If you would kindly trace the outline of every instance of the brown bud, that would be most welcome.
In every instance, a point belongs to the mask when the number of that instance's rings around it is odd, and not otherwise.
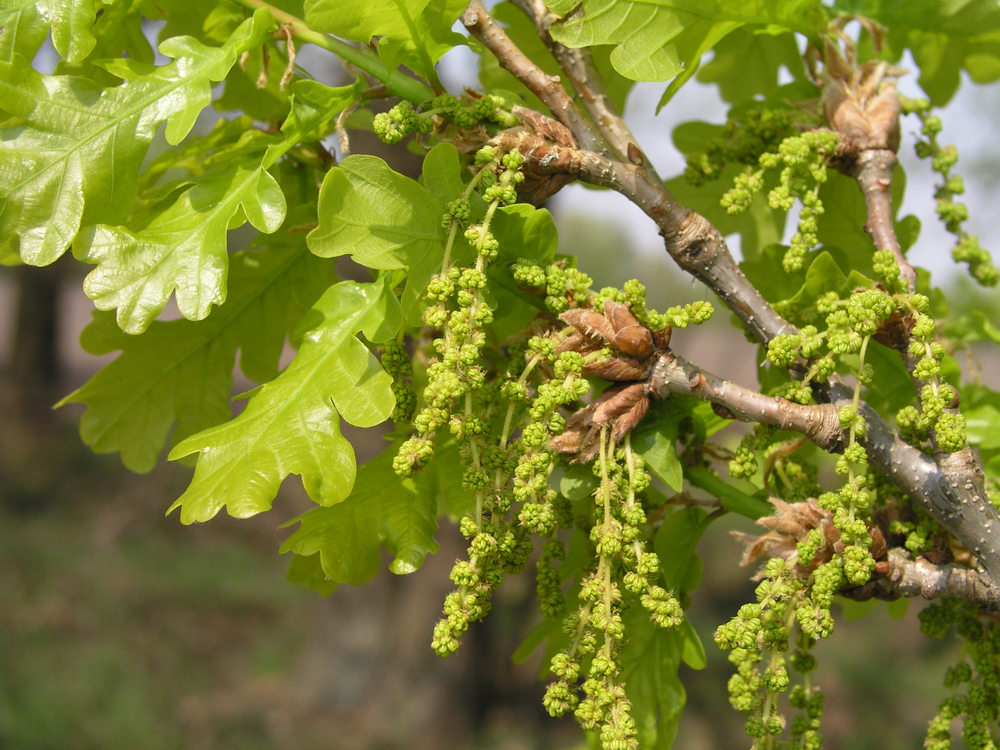
[[[575,139],[570,130],[556,120],[529,108],[514,106],[511,113],[533,131],[561,145],[576,148],[577,144]]]
[[[615,423],[612,435],[614,442],[619,442],[633,430],[637,427],[648,411],[650,401],[648,395],[644,395],[643,397],[635,401],[632,407],[618,418]]]
[[[600,449],[600,436],[602,428],[612,427],[610,437],[613,442],[618,442],[636,427],[648,411],[649,401],[647,383],[637,383],[609,389],[591,404],[570,417],[563,432],[550,441],[550,446],[559,453],[577,454],[573,461],[588,462],[594,459]]]
[[[877,560],[885,556],[888,551],[888,546],[880,528],[876,526],[873,526],[868,528],[868,534],[871,540],[871,545],[870,550],[873,558]]]
[[[718,416],[724,419],[728,419],[732,420],[736,418],[735,416],[728,408],[721,404],[716,403],[712,403],[712,411]]]
[[[612,357],[585,364],[582,370],[583,374],[615,381],[633,381],[646,379],[652,370],[654,362],[651,358],[643,361],[622,355],[617,357]]]
[[[571,417],[562,433],[554,437],[550,441],[550,447],[554,450],[561,453],[579,453],[583,447],[586,438],[590,428],[582,423],[582,419],[578,420],[574,423]],[[581,415],[582,411],[577,413]]]
[[[578,352],[585,355],[589,353],[598,351],[602,348],[602,344],[574,330],[568,335],[558,341],[555,348],[555,353],[559,354],[570,351]]]
[[[648,385],[644,383],[636,383],[631,385],[608,388],[589,408],[591,413],[585,421],[598,426],[608,426],[618,418],[629,412],[641,401],[645,401],[648,409]]]
[[[626,354],[642,359],[651,355],[653,351],[652,332],[640,323],[626,305],[609,300],[605,304],[605,316],[614,330],[614,336],[611,340],[616,347]]]
[[[669,325],[663,328],[652,332],[654,346],[659,350],[665,350],[669,348],[671,337],[672,329]]]
[[[899,351],[906,351],[909,345],[911,331],[915,323],[915,318],[909,313],[902,317],[897,309],[888,318],[879,322],[877,330],[873,336],[874,340],[883,345]]]
[[[645,164],[643,156],[641,151],[636,144],[629,142],[627,149],[627,156],[630,162],[635,165],[641,167]]]
[[[599,312],[588,309],[573,309],[560,314],[560,319],[570,325],[582,334],[592,339],[598,339],[611,344],[615,336],[615,332],[607,318]]]

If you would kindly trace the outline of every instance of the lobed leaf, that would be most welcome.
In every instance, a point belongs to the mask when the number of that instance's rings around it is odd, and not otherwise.
[[[31,60],[41,46],[51,29],[53,46],[63,59],[72,63],[81,61],[92,51],[96,44],[93,28],[97,17],[95,0],[14,0],[0,5],[0,60],[10,62],[16,53]]]
[[[574,48],[605,44],[617,45],[609,58],[616,71],[630,79],[646,81],[665,81],[683,74],[686,78],[694,73],[703,54],[731,32],[749,23],[800,31],[810,34],[825,26],[826,16],[822,3],[812,0],[583,0],[581,14],[574,14],[551,28],[554,39]],[[570,0],[559,0],[547,4],[557,14],[566,14],[579,4]]]
[[[226,304],[205,321],[179,320],[153,323],[141,337],[122,333],[111,314],[94,312],[94,319],[81,336],[82,348],[95,355],[121,350],[120,356],[57,405],[80,402],[87,405],[80,424],[82,440],[97,453],[120,452],[123,463],[134,472],[151,471],[174,423],[173,443],[231,418],[229,398],[233,382],[232,371],[238,348],[242,372],[250,379],[260,383],[274,379],[286,336],[334,279],[332,264],[308,253],[302,234],[281,233],[269,238],[266,249],[236,253],[230,259],[229,292]]]
[[[333,506],[313,509],[288,524],[299,523],[298,530],[282,545],[282,552],[292,551],[298,556],[318,555],[322,569],[328,581],[339,583],[361,583],[378,567],[378,547],[383,544],[395,556],[389,570],[397,574],[407,574],[419,569],[427,555],[440,549],[433,536],[438,527],[436,519],[437,500],[426,484],[422,487],[412,479],[402,479],[393,472],[392,464],[397,445],[392,445],[376,458],[359,468],[354,489],[348,499]]]
[[[125,81],[119,86],[104,88],[84,78],[69,76],[44,76],[34,71],[27,59],[15,54],[11,62],[0,62],[0,98],[4,110],[19,119],[17,126],[0,132],[0,242],[18,235],[22,260],[33,265],[47,265],[62,255],[82,226],[124,223],[136,195],[136,176],[156,128],[165,121],[167,142],[177,144],[187,135],[201,110],[211,101],[211,84],[224,78],[242,51],[255,45],[273,23],[268,12],[260,11],[242,24],[222,48],[207,47],[189,36],[170,39],[160,44],[160,52],[174,59],[169,65],[156,67],[123,58],[106,62],[103,67]]]
[[[282,480],[290,473],[299,474],[311,499],[325,507],[341,502],[351,494],[356,472],[353,447],[340,433],[340,417],[356,426],[371,427],[387,419],[394,405],[390,379],[373,355],[356,337],[357,332],[378,343],[397,331],[401,321],[398,304],[385,275],[381,281],[369,284],[344,281],[328,289],[299,326],[305,332],[296,358],[277,378],[254,391],[244,412],[235,419],[182,440],[170,453],[171,460],[200,452],[192,483],[170,509],[180,508],[183,523],[208,520],[224,507],[235,517],[247,517],[268,510]]]
[[[467,5],[466,0],[307,0],[305,4],[306,21],[311,28],[366,45],[375,37],[381,37],[378,41],[378,54],[391,70],[404,63],[426,78],[433,76],[433,66],[449,49],[464,42],[464,38],[451,30],[453,25]]]
[[[387,270],[409,268],[407,283],[403,296],[403,310],[409,323],[420,326],[424,291],[432,275],[441,269],[446,233],[441,220],[446,202],[458,197],[463,189],[457,151],[452,144],[438,144],[425,158],[423,168],[424,186],[393,171],[381,158],[365,155],[349,156],[339,166],[329,171],[324,179],[319,198],[319,226],[308,235],[309,248],[320,257],[335,257],[350,254],[353,260],[372,269]]]
[[[963,69],[975,83],[991,82],[1000,78],[1000,6],[991,0],[966,0],[962,2],[941,2],[937,0],[908,0],[904,3],[887,0],[837,0],[833,10],[871,17],[888,28],[882,56],[895,62],[900,60],[905,50],[909,50],[920,70],[919,83],[935,106],[944,106],[958,89]]]
[[[805,76],[802,59],[793,34],[785,33],[774,34],[762,29],[743,25],[715,44],[713,59],[699,69],[697,76],[699,82],[716,84],[723,99],[733,105],[761,96],[768,97],[779,88],[779,72],[783,67],[797,79]]]
[[[117,308],[117,322],[126,333],[142,333],[162,310],[175,290],[179,312],[192,321],[206,318],[213,305],[221,305],[226,299],[225,281],[228,265],[226,234],[239,211],[259,232],[275,232],[284,220],[286,208],[284,196],[276,180],[260,164],[260,160],[247,159],[208,175],[180,197],[140,232],[103,225],[84,231],[74,245],[74,253],[81,261],[98,264],[84,281],[84,291],[101,311]]]

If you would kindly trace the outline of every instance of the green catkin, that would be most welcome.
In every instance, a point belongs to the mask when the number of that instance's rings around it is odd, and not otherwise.
[[[932,603],[919,614],[921,630],[927,637],[942,638],[955,626],[964,644],[958,664],[946,671],[944,685],[953,691],[953,695],[940,703],[936,714],[929,724],[924,746],[930,750],[949,750],[952,746],[952,722],[957,719],[962,720],[962,739],[969,750],[996,750],[995,738],[1000,728],[997,723],[1000,712],[1000,624],[981,615],[974,606],[951,600]]]
[[[756,590],[757,603],[744,605],[730,622],[718,628],[715,635],[717,646],[730,653],[729,659],[738,669],[729,682],[730,703],[737,709],[749,715],[745,729],[754,742],[754,748],[776,748],[778,739],[788,727],[780,708],[781,696],[788,693],[788,703],[800,712],[790,727],[792,738],[789,747],[816,749],[820,748],[819,721],[822,711],[822,694],[810,684],[809,675],[816,665],[809,652],[817,639],[828,637],[832,633],[833,622],[830,610],[834,594],[843,582],[839,563],[836,559],[817,568],[808,580],[803,580],[792,571],[783,559],[775,558],[766,563],[765,576]],[[792,687],[788,666],[803,674],[802,684]],[[799,631],[795,640],[798,649],[788,657],[796,623]]]
[[[787,272],[801,271],[806,253],[818,244],[818,218],[825,210],[819,195],[820,186],[827,181],[827,163],[835,152],[839,140],[835,132],[817,130],[783,138],[775,152],[764,152],[758,157],[759,170],[749,166],[747,172],[736,177],[734,187],[723,196],[720,203],[731,214],[743,213],[751,206],[755,194],[763,190],[765,173],[779,169],[779,184],[769,192],[768,201],[772,209],[789,211],[797,199],[802,203],[797,230],[785,255],[783,265]]]
[[[646,517],[638,498],[651,480],[628,440],[613,446],[607,428],[601,431],[592,525],[588,525],[593,559],[584,565],[577,599],[566,601],[560,567],[567,550],[559,532],[575,523],[572,507],[550,485],[560,460],[548,445],[566,427],[563,412],[588,393],[591,385],[582,375],[585,358],[577,352],[556,353],[556,335],[535,335],[517,347],[507,374],[490,387],[481,354],[492,314],[485,303],[486,270],[500,249],[489,227],[496,209],[516,201],[521,156],[484,147],[476,156],[477,174],[465,196],[449,204],[443,220],[449,238],[442,270],[428,283],[425,322],[439,331],[414,435],[400,450],[397,470],[407,474],[430,460],[435,433],[446,426],[459,444],[464,466],[463,486],[476,497],[475,512],[461,520],[462,533],[470,540],[467,559],[458,561],[451,574],[457,589],[448,596],[431,645],[443,657],[453,652],[470,623],[488,614],[492,593],[506,575],[524,568],[536,537],[543,543],[536,565],[537,595],[542,616],[562,619],[570,644],[554,657],[543,706],[555,717],[572,712],[583,728],[598,732],[603,750],[637,749],[637,730],[620,676],[626,607],[642,606],[658,627],[676,627],[684,617],[675,595],[658,585],[659,561],[642,540]],[[773,484],[784,498],[798,502],[818,495],[819,506],[829,512],[844,546],[841,553],[815,567],[815,558],[827,544],[820,529],[812,529],[798,543],[796,554],[808,574],[778,558],[769,562],[754,605],[746,605],[715,637],[737,668],[729,684],[731,703],[748,714],[746,729],[757,747],[772,750],[788,735],[787,747],[819,750],[822,695],[810,682],[812,645],[833,633],[832,599],[841,586],[866,584],[875,569],[868,529],[876,494],[866,473],[868,458],[861,441],[868,428],[859,411],[861,388],[875,377],[865,354],[883,323],[897,312],[914,316],[910,353],[916,360],[914,375],[926,382],[918,405],[898,414],[901,430],[918,439],[934,438],[941,450],[958,450],[965,445],[964,420],[950,406],[955,392],[938,379],[942,353],[924,295],[908,294],[894,255],[884,249],[873,256],[877,287],[821,297],[814,309],[827,326],[805,325],[795,334],[778,336],[768,345],[767,358],[774,368],[804,367],[805,376],[782,385],[775,393],[802,404],[813,402],[812,383],[821,383],[846,362],[857,376],[854,398],[838,415],[847,442],[835,470],[846,479],[838,491],[820,493],[815,465],[786,456],[773,428],[759,425],[743,439],[730,466],[731,476],[750,479],[759,471],[757,453],[766,451]],[[704,323],[714,312],[708,301],[673,307],[662,313],[646,309],[646,289],[637,281],[593,291],[591,278],[562,262],[542,266],[523,259],[511,267],[515,281],[523,290],[544,296],[547,311],[556,315],[578,306],[602,310],[606,301],[622,302],[651,330]],[[757,157],[763,169],[781,169],[779,185],[768,197],[773,206],[787,210],[796,198],[803,202],[799,229],[784,264],[793,271],[816,241],[816,217],[823,211],[817,196],[836,138],[830,134],[809,133],[784,139]],[[382,357],[393,378],[401,417],[416,401],[404,391],[408,361],[401,346],[391,342]],[[893,527],[913,553],[926,549],[935,527],[929,521]],[[747,173],[727,198],[731,210],[743,210],[762,185],[762,173]],[[460,230],[477,251],[476,265],[462,268],[451,261],[450,248]],[[479,190],[488,207],[484,221],[473,225],[468,198],[472,189]],[[495,101],[477,102],[475,116],[489,119]],[[798,712],[790,724],[781,712],[782,698]],[[974,711],[966,725],[976,738],[982,722]],[[411,123],[412,115],[404,107],[395,117]],[[802,675],[793,686],[790,668]]]
[[[384,345],[381,360],[382,368],[393,378],[392,389],[395,400],[395,405],[391,417],[394,423],[398,425],[406,425],[411,421],[416,408],[417,398],[411,382],[413,370],[410,358],[401,344],[396,341],[390,341]]]
[[[686,180],[692,184],[698,186],[721,177],[727,165],[732,163],[756,166],[761,155],[777,149],[782,141],[796,132],[796,121],[802,114],[789,108],[774,108],[758,105],[737,113],[732,113],[719,136],[710,141],[705,151],[691,154],[687,157],[687,167],[684,174]]]
[[[967,264],[970,275],[981,285],[989,287],[996,286],[1000,280],[1000,271],[992,262],[991,254],[979,245],[978,237],[965,232],[962,225],[969,218],[966,205],[955,200],[956,196],[963,194],[965,190],[962,178],[952,174],[952,169],[958,161],[958,152],[954,145],[941,146],[937,139],[943,127],[939,117],[930,113],[931,105],[926,99],[912,99],[901,96],[900,100],[904,114],[915,114],[921,119],[921,138],[915,143],[917,157],[931,160],[932,169],[941,176],[941,182],[937,185],[934,197],[937,202],[936,211],[945,228],[955,236],[957,241],[952,251],[952,256],[955,262]]]

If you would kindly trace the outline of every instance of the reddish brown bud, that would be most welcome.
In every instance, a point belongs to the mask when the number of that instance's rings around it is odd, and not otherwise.
[[[654,345],[658,350],[665,350],[669,348],[671,338],[672,330],[671,326],[668,326],[652,332],[652,334]]]
[[[586,375],[603,378],[607,380],[618,381],[630,381],[643,380],[649,376],[654,363],[651,359],[640,361],[634,358],[622,355],[618,357],[612,357],[585,364],[582,371]]]
[[[564,352],[571,351],[577,352],[585,355],[592,352],[598,351],[602,348],[602,344],[582,334],[574,329],[570,334],[559,340],[555,348],[555,353],[560,354]]]
[[[615,336],[615,332],[607,318],[599,312],[588,309],[574,309],[561,314],[560,319],[570,325],[582,334],[592,339],[598,339],[611,344]]]
[[[614,335],[611,341],[619,349],[626,354],[642,359],[650,356],[653,352],[652,332],[638,321],[627,305],[608,300],[605,304],[605,316],[614,330]]]
[[[644,383],[637,383],[630,385],[607,389],[591,406],[591,414],[586,421],[597,426],[608,426],[621,416],[629,412],[641,401],[645,401],[648,409],[648,385]]]

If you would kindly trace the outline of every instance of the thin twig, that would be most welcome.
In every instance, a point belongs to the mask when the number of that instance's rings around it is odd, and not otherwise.
[[[344,123],[349,115],[356,110],[359,102],[355,101],[343,110],[338,116],[335,125],[335,131],[338,136],[340,144],[342,159],[350,155],[350,146],[349,137],[346,129]]]
[[[861,152],[852,167],[852,174],[858,182],[865,199],[868,219],[864,226],[865,231],[870,235],[878,250],[891,250],[898,264],[911,294],[916,287],[916,271],[903,254],[894,229],[890,192],[892,172],[897,163],[896,154],[887,149],[869,149]]]
[[[288,58],[286,68],[279,82],[279,89],[284,90],[290,82],[294,74],[296,58],[296,50],[294,42],[293,28],[288,24],[283,24],[282,29],[286,38],[286,50]]]
[[[560,78],[546,73],[533,62],[515,45],[487,11],[481,0],[472,0],[461,18],[463,24],[472,36],[481,42],[497,59],[502,67],[510,72],[545,104],[555,118],[569,129],[584,149],[601,151],[604,139],[591,122],[583,115],[563,88]]]
[[[550,31],[552,25],[557,19],[540,0],[514,0],[514,4],[523,11],[535,25],[540,36],[554,56],[588,112],[602,134],[615,151],[614,156],[620,160],[628,158],[630,145],[637,150],[635,138],[608,96],[603,79],[595,64],[588,48],[570,49],[555,40]]]
[[[919,596],[929,600],[941,598],[956,599],[976,604],[989,611],[1000,611],[1000,589],[981,571],[953,564],[936,565],[921,557],[913,560],[905,550],[894,548],[889,551],[888,559],[876,564],[876,576],[867,584],[861,587],[842,590],[840,595],[859,601],[874,599],[894,600],[902,597],[910,598]]]

